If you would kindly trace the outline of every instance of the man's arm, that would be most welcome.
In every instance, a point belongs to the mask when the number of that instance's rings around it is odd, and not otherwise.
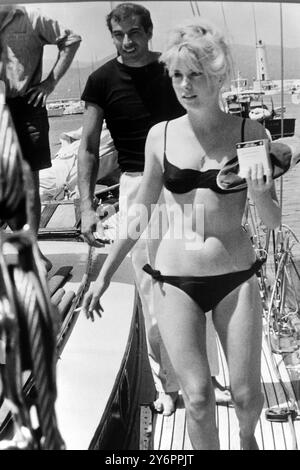
[[[78,154],[78,187],[80,195],[81,223],[81,231],[86,241],[91,245],[98,246],[103,244],[94,238],[94,232],[96,231],[103,235],[103,231],[99,217],[93,205],[94,192],[99,166],[99,147],[104,115],[103,110],[97,105],[90,103],[86,103],[81,141]]]
[[[27,92],[30,94],[30,98],[28,99],[28,103],[32,103],[35,107],[41,102],[44,107],[46,105],[46,101],[48,97],[54,90],[58,82],[66,72],[70,66],[72,62],[76,52],[80,45],[80,41],[68,45],[62,46],[59,50],[56,63],[50,72],[47,78],[38,84],[30,88]]]

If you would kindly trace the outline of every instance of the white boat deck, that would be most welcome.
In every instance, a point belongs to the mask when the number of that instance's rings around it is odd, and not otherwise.
[[[113,282],[107,294],[103,300],[105,310],[102,319],[98,319],[93,323],[80,315],[58,363],[57,370],[57,387],[58,395],[56,407],[59,427],[64,438],[68,450],[75,450],[87,449],[99,423],[114,384],[126,348],[132,315],[134,298],[134,286],[125,285],[120,288],[119,284]]]
[[[64,439],[68,450],[80,450],[87,449],[96,430],[108,400],[121,364],[127,343],[133,311],[135,295],[130,259],[126,258],[112,279],[110,287],[103,296],[102,304],[104,309],[101,319],[97,317],[93,323],[80,314],[58,361],[57,368],[57,395],[56,408],[59,428]],[[65,290],[77,291],[84,272],[88,249],[87,244],[78,242],[42,241],[40,246],[44,254],[49,257],[54,264],[59,262],[58,266],[74,265],[74,274],[64,286]],[[107,248],[96,249],[93,258],[91,279],[94,280],[107,254]]]
[[[90,443],[98,426],[118,374],[127,344],[133,312],[135,297],[135,290],[130,259],[127,257],[114,275],[110,287],[103,296],[102,304],[104,309],[101,319],[97,317],[94,322],[89,321],[80,312],[69,337],[63,349],[57,364],[57,392],[56,409],[59,428],[65,442],[67,450],[79,450],[88,449]],[[63,286],[65,292],[72,291],[76,293],[85,271],[88,252],[88,245],[84,243],[75,241],[47,241],[38,242],[42,252],[54,263],[49,276],[54,275],[60,267],[73,266],[70,276]],[[108,252],[107,247],[94,250],[90,279],[94,281]],[[14,261],[15,255],[8,250],[6,254],[10,260]],[[24,381],[28,377],[28,373],[24,373]],[[4,406],[3,415],[8,407]]]

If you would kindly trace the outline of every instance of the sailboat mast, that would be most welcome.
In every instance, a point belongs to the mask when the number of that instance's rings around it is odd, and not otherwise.
[[[221,7],[223,18],[226,34],[228,40],[228,42],[230,37],[231,42],[232,44],[232,42],[228,26],[225,14],[225,11],[224,6],[222,1],[221,3]],[[233,77],[236,77],[237,75],[235,64],[235,63],[232,59],[232,69]]]
[[[252,4],[252,8],[254,27],[255,43],[255,47],[256,67],[256,80],[258,80],[259,84],[259,90],[263,89],[262,88],[261,79],[260,67],[258,53],[257,46],[258,48],[258,43],[257,28],[256,21],[255,6],[253,2]]]
[[[257,34],[256,18],[255,11],[255,6],[252,2],[252,10],[253,14],[254,26],[255,39],[255,43],[256,45],[258,41]]]
[[[284,61],[283,40],[283,28],[282,7],[282,3],[280,3],[280,35],[281,55],[281,105],[282,111],[284,108]],[[284,126],[283,111],[281,114],[281,137],[283,137],[284,133]]]
[[[280,35],[281,57],[281,110],[282,108],[281,117],[281,137],[283,137],[284,133],[284,119],[283,115],[284,97],[284,65],[283,44],[283,30],[282,9],[282,3],[279,4],[280,12]],[[282,213],[283,203],[283,177],[281,177],[280,180],[280,205],[281,211]]]

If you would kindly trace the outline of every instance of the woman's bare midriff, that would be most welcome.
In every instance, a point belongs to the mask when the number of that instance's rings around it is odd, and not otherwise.
[[[164,189],[165,208],[168,215],[168,229],[160,243],[156,254],[155,267],[165,275],[207,276],[245,270],[251,266],[255,259],[255,254],[248,234],[241,225],[247,197],[247,191],[229,194],[219,194],[205,188],[198,188],[187,193],[181,194],[176,194]]]
[[[236,232],[232,237],[225,240],[211,236],[201,241],[199,238],[194,240],[190,239],[170,239],[167,233],[161,242],[157,251],[155,263],[155,269],[159,269],[164,275],[175,275],[206,276],[222,274],[229,272],[240,271],[248,269],[253,263],[255,259],[255,254],[253,250],[249,236],[241,227],[238,235]]]
[[[246,270],[252,265],[255,259],[255,254],[249,236],[241,225],[245,201],[245,195],[239,194],[239,203],[235,202],[235,210],[233,212],[232,195],[222,196],[213,195],[203,207],[203,216],[198,217],[198,223],[192,227],[190,221],[185,225],[185,230],[181,230],[182,223],[179,211],[175,217],[170,217],[171,210],[167,208],[169,215],[169,227],[159,245],[155,262],[155,268],[160,270],[165,275],[181,275],[202,276],[223,274],[230,272]],[[193,197],[194,208],[196,202],[201,208],[201,195],[198,190],[198,197]],[[170,194],[166,201],[170,203]]]

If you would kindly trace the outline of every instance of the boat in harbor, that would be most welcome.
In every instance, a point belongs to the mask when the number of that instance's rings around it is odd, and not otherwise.
[[[263,124],[270,133],[273,141],[281,137],[289,137],[295,135],[295,127],[296,119],[283,117],[282,116],[285,112],[285,107],[274,107],[273,99],[271,95],[266,95],[264,91],[257,91],[245,88],[243,89],[223,93],[223,99],[225,103],[225,110],[232,114],[257,120]],[[282,122],[283,124],[283,130],[281,130]]]
[[[64,115],[77,114],[82,114],[84,111],[84,103],[80,100],[78,101],[70,101],[66,103],[64,109],[63,113]]]
[[[63,115],[64,114],[64,110],[65,108],[63,103],[61,102],[51,102],[46,105],[46,106],[48,117],[58,117]]]
[[[48,116],[49,117],[59,117],[65,115],[82,114],[84,111],[84,103],[80,100],[69,100],[65,99],[63,100],[62,100],[50,102],[46,105]]]
[[[249,87],[247,78],[243,78],[239,71],[236,79],[232,80],[230,90],[223,92],[222,97],[224,104],[224,109],[229,113],[252,119],[257,120],[263,124],[269,132],[273,141],[281,137],[289,137],[295,135],[295,125],[296,119],[292,117],[285,117],[286,107],[284,106],[274,107],[274,94],[280,94],[280,89],[278,84],[269,79],[268,67],[265,46],[261,39],[256,42],[256,78],[253,82],[253,86]]]

